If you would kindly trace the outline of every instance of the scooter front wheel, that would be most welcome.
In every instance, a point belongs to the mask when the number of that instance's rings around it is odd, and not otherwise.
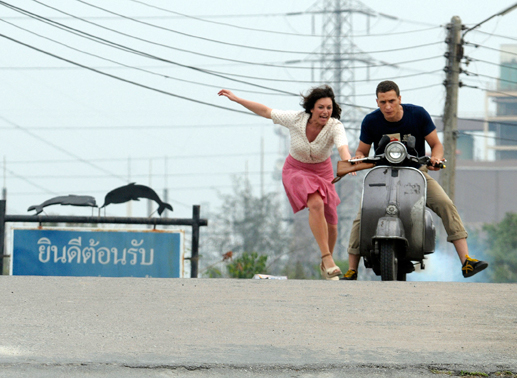
[[[380,257],[380,265],[381,277],[382,281],[393,281],[397,280],[398,268],[398,260],[396,255],[395,242],[392,240],[383,240],[379,241]]]

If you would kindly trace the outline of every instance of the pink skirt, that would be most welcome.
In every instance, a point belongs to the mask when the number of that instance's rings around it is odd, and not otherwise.
[[[307,207],[308,195],[318,192],[324,201],[325,207],[325,217],[328,223],[334,225],[338,223],[337,210],[340,200],[334,186],[331,182],[334,176],[331,159],[329,158],[323,162],[319,163],[304,163],[295,159],[290,155],[286,158],[282,173],[283,184],[288,198],[294,213],[295,213]]]

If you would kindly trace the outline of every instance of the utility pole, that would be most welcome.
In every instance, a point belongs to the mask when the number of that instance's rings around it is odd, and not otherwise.
[[[461,60],[463,57],[463,41],[461,36],[462,26],[460,17],[454,16],[448,26],[448,35],[446,42],[448,45],[448,50],[445,55],[447,59],[447,65],[444,69],[446,73],[446,79],[444,82],[446,89],[446,96],[443,119],[443,134],[444,156],[447,161],[447,168],[441,171],[440,176],[440,181],[441,185],[450,198],[454,201],[455,191],[456,155],[458,133],[457,124],[458,96],[459,87],[463,84],[459,81],[460,65]]]

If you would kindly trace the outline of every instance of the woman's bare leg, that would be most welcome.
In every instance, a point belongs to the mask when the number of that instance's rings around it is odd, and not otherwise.
[[[323,264],[326,269],[336,266],[331,255],[330,254],[331,252],[329,244],[329,237],[332,231],[329,234],[329,229],[324,214],[324,202],[318,192],[309,195],[307,204],[309,209],[309,225],[319,247],[322,255]],[[332,250],[335,245],[335,240],[332,246]]]
[[[334,249],[337,241],[338,233],[338,229],[337,225],[329,224],[327,222],[328,232],[328,240],[329,250],[332,255],[333,255]]]

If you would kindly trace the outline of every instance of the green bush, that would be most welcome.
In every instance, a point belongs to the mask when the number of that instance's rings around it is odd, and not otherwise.
[[[259,255],[255,252],[250,253],[244,252],[240,257],[236,258],[230,263],[228,265],[228,272],[231,278],[252,278],[256,274],[267,274],[266,264],[268,257],[267,255]]]

